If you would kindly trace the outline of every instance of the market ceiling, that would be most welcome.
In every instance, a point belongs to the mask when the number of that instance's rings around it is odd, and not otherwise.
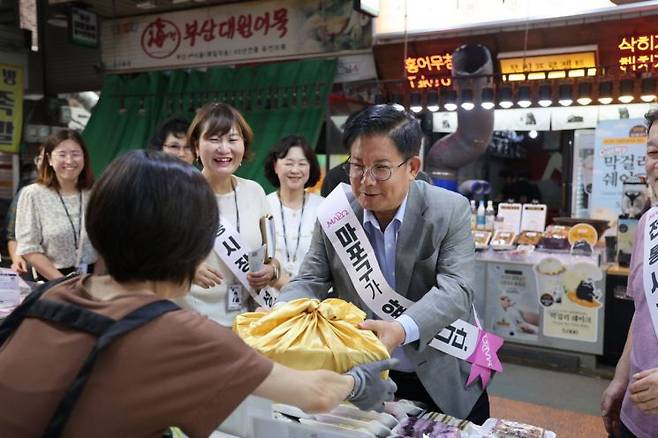
[[[242,3],[248,0],[138,0],[85,0],[81,1],[61,0],[48,0],[49,5],[56,7],[69,5],[81,7],[87,7],[98,15],[105,18],[117,18],[148,14],[158,13],[224,4],[233,3]]]

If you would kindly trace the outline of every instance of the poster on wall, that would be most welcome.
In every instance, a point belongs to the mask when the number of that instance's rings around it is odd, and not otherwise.
[[[601,105],[598,106],[598,121],[609,120],[634,119],[643,118],[646,113],[651,109],[651,105],[647,103],[638,103],[634,104]]]
[[[532,265],[507,264],[503,263],[491,263],[488,268],[489,277],[487,281],[494,290],[493,294],[488,296],[492,298],[487,304],[487,312],[494,316],[490,325],[492,332],[508,340],[514,340],[537,341],[539,333],[539,311],[536,297],[533,286],[527,283],[533,281]]]
[[[578,218],[589,218],[589,209],[592,187],[592,183],[594,156],[594,143],[595,131],[590,129],[584,129],[574,131],[573,156],[573,161],[572,172],[573,176],[572,195],[572,204],[571,206],[572,216]]]
[[[370,49],[372,42],[372,18],[364,14],[354,11],[352,0],[269,0],[198,8],[168,13],[139,16],[106,21],[102,22],[102,60],[110,71],[122,71],[184,67],[282,59],[317,54],[344,53]]]
[[[20,145],[22,130],[23,104],[23,66],[0,64],[0,152],[18,153]]]
[[[457,112],[434,112],[433,115],[433,132],[450,133],[455,132],[457,128]]]
[[[598,320],[602,305],[602,292],[599,287],[603,278],[603,274],[600,268],[592,262],[576,261],[564,264],[560,259],[553,257],[546,257],[534,266],[538,297],[542,312],[542,336],[594,343],[598,341]]]
[[[645,176],[646,126],[643,119],[625,119],[623,120],[610,120],[599,122],[595,131],[594,164],[592,178],[592,193],[590,203],[590,217],[598,219],[604,219],[616,222],[621,210],[623,183],[631,176]]]
[[[595,107],[583,106],[574,106],[572,107],[560,107],[552,108],[551,115],[551,126],[553,131],[590,128],[595,128],[597,124],[598,112]]]
[[[551,110],[546,108],[513,108],[515,109],[495,110],[494,126],[494,130],[504,130],[527,131],[535,130],[538,131],[546,131],[551,129]]]

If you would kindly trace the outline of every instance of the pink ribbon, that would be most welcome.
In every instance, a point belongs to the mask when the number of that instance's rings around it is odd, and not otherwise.
[[[479,376],[482,382],[483,388],[487,387],[490,381],[492,371],[502,372],[502,365],[496,353],[503,344],[503,339],[500,337],[479,329],[478,335],[478,339],[475,351],[467,360],[472,363],[471,371],[466,384],[470,386]]]

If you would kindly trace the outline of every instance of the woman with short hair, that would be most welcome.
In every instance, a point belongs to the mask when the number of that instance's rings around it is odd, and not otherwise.
[[[238,250],[242,252],[256,250],[262,246],[264,241],[260,226],[261,217],[272,214],[263,189],[257,182],[234,175],[244,160],[250,157],[254,134],[240,112],[231,106],[223,103],[209,103],[200,108],[188,131],[188,142],[194,148],[203,166],[202,173],[214,191],[222,226],[230,230],[231,238],[211,251],[206,261],[200,265],[190,292],[184,299],[178,302],[180,306],[198,311],[224,326],[231,326],[239,313],[261,306],[265,306],[264,302],[257,302],[255,295],[262,297],[269,293],[268,286],[275,286],[280,277],[279,263],[276,257],[254,270],[246,262],[229,258]],[[238,266],[246,275],[236,271]]]
[[[88,152],[84,140],[75,130],[63,129],[47,137],[43,149],[43,162],[39,169],[36,183],[23,188],[17,207],[16,224],[17,255],[23,256],[37,271],[39,280],[52,280],[76,271],[91,272],[98,257],[85,233],[83,215],[94,179]]]

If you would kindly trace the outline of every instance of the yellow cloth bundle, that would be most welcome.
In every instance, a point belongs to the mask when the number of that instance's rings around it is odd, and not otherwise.
[[[298,370],[326,369],[343,373],[356,365],[389,358],[389,352],[372,331],[359,329],[356,324],[364,321],[366,314],[351,303],[338,299],[319,300],[302,298],[278,306],[268,313],[248,312],[237,316],[232,329],[250,346],[276,362]]]

